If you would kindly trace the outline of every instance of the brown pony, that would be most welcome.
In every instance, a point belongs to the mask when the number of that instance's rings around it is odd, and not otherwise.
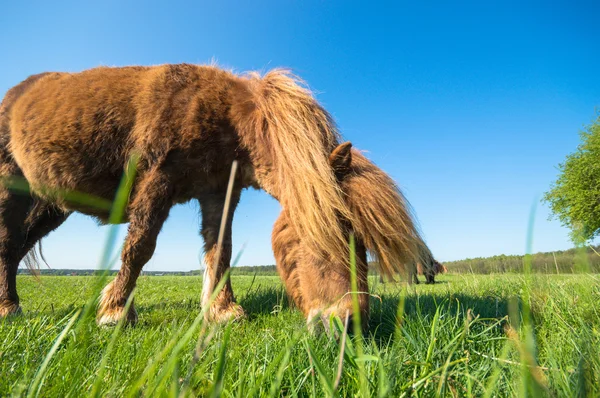
[[[382,173],[377,169],[345,187],[330,164],[329,156],[339,143],[340,137],[331,116],[322,108],[299,79],[284,70],[273,70],[261,77],[255,73],[239,75],[211,66],[180,64],[148,67],[97,68],[77,73],[46,73],[33,76],[8,91],[0,107],[0,179],[25,178],[32,194],[24,196],[0,187],[0,317],[20,311],[16,285],[16,274],[19,263],[40,239],[64,222],[74,210],[108,222],[108,211],[72,199],[67,193],[75,191],[112,201],[128,163],[134,154],[138,156],[137,171],[123,221],[130,224],[121,256],[122,266],[116,277],[103,291],[97,317],[99,324],[113,324],[123,317],[134,323],[138,317],[132,304],[127,314],[124,308],[143,266],[153,254],[157,236],[173,205],[194,199],[199,201],[202,214],[201,232],[205,243],[205,272],[202,303],[206,307],[212,292],[228,268],[231,256],[231,220],[242,189],[252,187],[263,189],[279,201],[288,216],[288,223],[302,239],[303,250],[324,261],[334,259],[333,264],[346,265],[348,256],[347,235],[350,225],[365,247],[378,256],[382,271],[388,274],[404,269],[402,264],[417,260],[419,235],[406,208],[406,203],[388,180],[380,187]],[[243,309],[235,302],[231,284],[227,282],[206,314],[209,320],[222,321],[243,316]],[[231,165],[235,159],[239,164],[221,250],[217,250],[217,241]],[[374,168],[368,161],[363,167]]]

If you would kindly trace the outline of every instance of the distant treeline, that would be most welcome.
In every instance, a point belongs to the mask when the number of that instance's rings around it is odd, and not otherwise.
[[[42,275],[71,276],[82,276],[101,275],[104,271],[84,269],[63,269],[41,268],[37,272]],[[199,271],[185,272],[183,271],[174,271],[170,272],[166,271],[143,271],[142,275],[154,275],[158,276],[169,275],[193,275],[194,272],[197,276],[202,273]],[[31,274],[30,270],[26,268],[18,268],[18,274]],[[113,276],[117,274],[118,270],[109,270],[107,275]]]
[[[232,268],[232,275],[252,275],[256,274],[261,275],[274,275],[278,274],[274,265],[263,265],[259,266],[237,266]],[[71,269],[59,269],[41,268],[37,272],[42,275],[69,276],[82,276],[101,275],[103,271],[93,270]],[[203,274],[203,270],[193,270],[191,271],[142,271],[142,275],[151,276],[199,276]],[[28,275],[32,273],[26,268],[19,268],[18,274],[24,274]],[[109,270],[108,275],[114,276],[119,270]]]
[[[262,265],[258,266],[237,266],[232,268],[232,275],[252,275],[256,274],[261,275],[277,275],[277,271],[275,265]]]
[[[545,252],[537,253],[527,256],[527,260],[531,266],[531,271],[537,273],[600,273],[600,245],[579,249],[570,249],[565,251]],[[448,273],[472,273],[479,274],[502,273],[524,273],[526,256],[520,255],[499,255],[491,257],[468,259],[443,263],[448,269]]]
[[[539,273],[600,273],[600,245],[588,247],[584,249],[571,249],[564,251],[546,252],[536,253],[529,256],[528,260],[531,265],[532,272]],[[485,258],[477,258],[454,261],[444,263],[450,273],[470,273],[479,274],[502,273],[524,273],[526,255],[499,255]],[[232,275],[277,275],[276,265],[262,265],[258,266],[237,266],[232,268]],[[43,269],[38,270],[43,275],[100,275],[101,271],[89,270],[63,269]],[[143,275],[156,276],[197,276],[203,274],[203,270],[194,270],[192,271],[143,271]],[[370,263],[369,274],[376,274],[376,264]],[[21,268],[18,274],[30,274],[29,270]],[[108,275],[115,275],[118,270],[111,270]]]

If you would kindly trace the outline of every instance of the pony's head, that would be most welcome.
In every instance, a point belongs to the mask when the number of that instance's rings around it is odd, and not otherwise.
[[[431,284],[435,284],[435,275],[446,273],[447,271],[446,267],[440,263],[432,257],[430,262],[428,262],[424,268],[422,273],[426,278],[426,283]]]
[[[447,273],[447,268],[441,263],[436,260],[435,261],[435,272],[436,274],[440,274]]]
[[[376,259],[380,272],[389,275],[398,272],[406,274],[410,278],[416,269],[404,265],[417,263],[421,257],[421,239],[413,221],[409,206],[394,181],[347,142],[336,147],[329,156],[329,162],[351,216],[338,215],[339,223],[346,242],[353,236],[355,253],[346,250],[347,256],[337,257],[325,252],[316,253],[294,226],[289,212],[284,206],[281,214],[275,225],[272,238],[277,267],[289,294],[311,323],[319,315],[327,327],[329,315],[336,315],[342,318],[353,313],[351,291],[351,268],[349,259],[352,254],[355,259],[358,296],[362,322],[366,325],[369,308],[367,251]]]

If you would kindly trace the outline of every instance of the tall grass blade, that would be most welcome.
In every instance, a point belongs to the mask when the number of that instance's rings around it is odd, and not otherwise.
[[[161,352],[149,363],[142,374],[128,392],[127,396],[132,397],[139,393],[146,381],[153,375],[160,364],[167,355],[171,352],[171,362],[177,359],[176,353],[180,352],[185,344],[191,339],[196,329],[201,325],[204,320],[204,315],[212,303],[221,291],[230,276],[230,270],[227,270],[210,297],[208,306],[202,308],[192,324],[187,330],[181,330],[172,337]],[[159,380],[163,377],[159,375]]]
[[[324,366],[320,361],[317,355],[315,355],[314,350],[309,342],[305,339],[305,345],[307,349],[311,362],[318,375],[322,385],[323,389],[327,396],[331,397],[335,395],[334,382],[331,378],[327,373]]]
[[[39,395],[45,377],[47,372],[49,363],[57,351],[62,342],[65,338],[79,317],[81,310],[80,308],[71,318],[68,323],[57,338],[54,343],[50,350],[46,355],[35,376],[33,381],[29,387],[27,396],[28,398]]]
[[[280,387],[282,383],[284,377],[284,373],[288,365],[291,356],[291,352],[292,346],[288,345],[284,350],[284,355],[279,365],[278,370],[276,374],[275,379],[272,383],[269,393],[269,397],[275,397],[280,395]]]
[[[230,335],[232,324],[230,323],[226,329],[223,340],[221,346],[218,363],[215,372],[215,377],[209,393],[209,397],[216,398],[220,397],[223,389],[225,366],[226,368],[227,357],[226,355],[229,342]]]
[[[349,243],[350,251],[350,255],[352,302],[353,312],[352,316],[354,336],[353,341],[355,346],[355,350],[358,358],[363,356],[362,322],[359,300],[358,296],[359,292],[357,274],[355,238],[351,233]],[[362,396],[366,397],[370,396],[368,385],[363,362],[357,361],[359,376],[359,390]]]
[[[97,397],[101,395],[100,393],[101,385],[103,381],[104,374],[106,370],[106,366],[114,348],[115,348],[117,340],[120,335],[124,325],[125,325],[126,318],[122,317],[118,322],[114,330],[111,335],[111,338],[103,355],[97,371],[95,380],[90,393],[90,397]],[[133,298],[135,294],[135,290],[129,297],[127,301],[124,309],[124,313],[127,313],[133,301]]]

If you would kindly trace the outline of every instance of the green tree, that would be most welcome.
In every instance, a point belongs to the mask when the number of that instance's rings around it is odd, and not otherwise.
[[[543,198],[544,202],[548,203],[554,216],[560,220],[562,224],[571,229],[571,236],[573,240],[580,243],[593,239],[600,234],[600,111],[598,111],[596,120],[580,133],[581,142],[576,151],[568,155],[565,162],[559,165],[560,173],[557,180],[545,194]]]

